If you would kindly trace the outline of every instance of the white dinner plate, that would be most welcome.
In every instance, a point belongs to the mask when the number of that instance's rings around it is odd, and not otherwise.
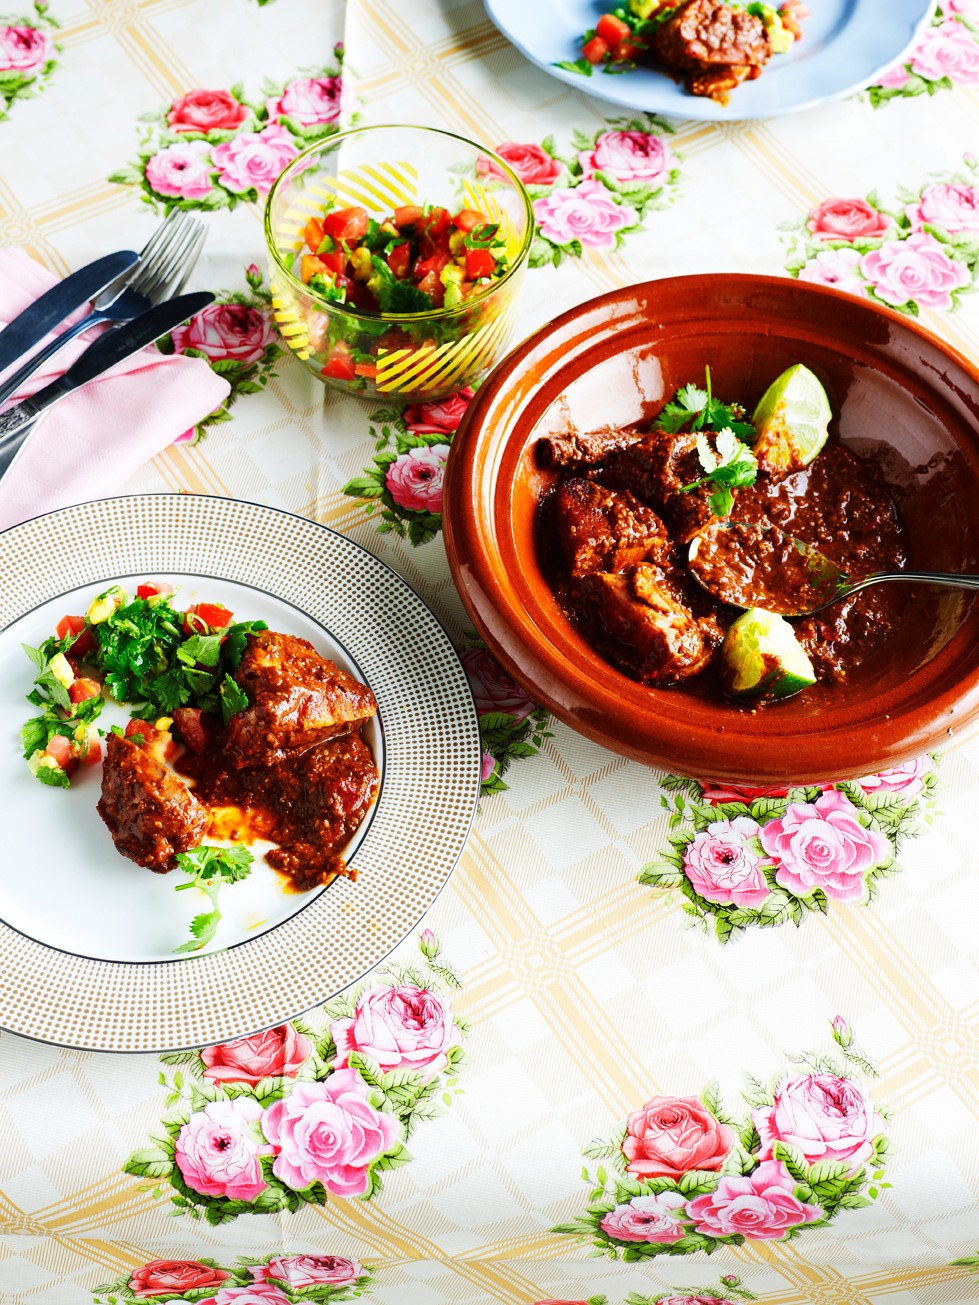
[[[490,19],[532,63],[578,90],[632,110],[692,120],[725,122],[772,117],[800,111],[848,95],[871,84],[910,49],[935,12],[934,0],[807,0],[812,15],[804,24],[804,37],[786,54],[773,57],[760,77],[733,90],[727,105],[689,94],[663,70],[644,66],[616,76],[595,68],[590,78],[555,66],[560,62],[573,62],[581,56],[581,35],[616,4],[590,0],[484,0]]]
[[[81,505],[35,519],[0,534],[0,790],[3,797],[5,855],[0,862],[0,1026],[27,1037],[90,1050],[139,1051],[173,1049],[222,1041],[283,1021],[353,983],[401,941],[431,905],[456,863],[468,834],[479,792],[481,750],[476,712],[463,669],[447,635],[424,603],[399,576],[351,541],[312,521],[258,505],[205,496],[144,495]],[[345,853],[358,875],[303,894],[287,893],[257,847],[250,878],[222,889],[220,932],[205,952],[176,956],[172,949],[189,938],[189,920],[208,905],[198,890],[174,891],[182,873],[156,875],[117,854],[97,809],[101,768],[79,768],[69,790],[45,787],[29,774],[19,746],[19,726],[37,710],[24,700],[35,673],[20,644],[39,645],[64,614],[84,613],[94,595],[114,583],[132,593],[143,578],[173,583],[178,608],[202,600],[222,603],[240,620],[262,619],[274,630],[300,636],[373,689],[379,713],[363,733],[382,775],[379,796]],[[108,705],[98,720],[101,728],[129,719],[124,709]]]

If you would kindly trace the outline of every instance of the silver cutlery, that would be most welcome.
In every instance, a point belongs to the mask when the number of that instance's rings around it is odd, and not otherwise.
[[[102,257],[71,274],[35,300],[0,331],[0,372],[5,370],[32,349],[56,326],[76,310],[116,283],[124,275],[130,274],[140,257],[135,251],[123,250]]]
[[[201,291],[183,295],[158,304],[131,321],[105,333],[92,343],[67,371],[35,394],[0,414],[0,479],[7,472],[26,443],[37,420],[50,406],[169,332],[213,301],[213,292]]]
[[[200,222],[177,210],[160,226],[141,251],[135,270],[126,271],[97,295],[90,313],[56,337],[0,385],[0,403],[14,394],[33,373],[68,341],[94,325],[105,322],[120,323],[131,321],[155,305],[180,293],[195,266],[206,236],[206,229]]]

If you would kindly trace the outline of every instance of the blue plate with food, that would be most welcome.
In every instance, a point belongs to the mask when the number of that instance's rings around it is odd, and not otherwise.
[[[932,0],[810,0],[808,7],[799,0],[785,0],[779,7],[762,3],[737,4],[726,0],[626,0],[617,6],[604,0],[485,0],[492,21],[532,63],[575,88],[633,110],[706,121],[757,119],[797,112],[845,96],[872,84],[912,46],[936,9]]]

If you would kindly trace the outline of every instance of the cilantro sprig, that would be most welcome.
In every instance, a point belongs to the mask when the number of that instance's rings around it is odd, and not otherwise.
[[[733,505],[733,489],[748,486],[754,483],[757,473],[757,461],[753,452],[739,440],[731,428],[726,427],[716,434],[716,450],[712,448],[706,435],[701,432],[697,435],[696,445],[700,464],[706,474],[699,479],[681,488],[680,492],[685,493],[709,483],[717,487],[710,496],[709,503],[712,514],[718,517],[728,517]]]
[[[654,424],[654,428],[676,433],[688,426],[693,431],[707,430],[719,432],[726,428],[731,430],[739,439],[753,442],[756,432],[752,424],[744,420],[746,410],[738,403],[726,404],[712,396],[710,368],[705,367],[705,389],[701,389],[691,383],[680,388],[672,400],[665,405]]]
[[[176,885],[176,892],[198,887],[210,899],[211,909],[194,917],[190,924],[192,939],[174,949],[177,954],[197,952],[214,939],[221,917],[218,896],[223,885],[239,882],[250,875],[254,857],[246,847],[216,847],[207,845],[176,855],[177,867],[192,878],[187,882]]]

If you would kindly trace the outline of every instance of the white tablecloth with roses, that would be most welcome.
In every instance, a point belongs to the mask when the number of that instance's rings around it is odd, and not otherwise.
[[[471,392],[399,413],[324,391],[277,342],[270,321],[260,212],[273,176],[307,143],[349,119],[445,124],[500,150],[531,188],[538,225],[518,325],[526,334],[570,305],[628,282],[688,272],[737,270],[797,276],[881,301],[920,319],[968,355],[979,356],[979,181],[973,153],[979,116],[979,3],[945,0],[909,58],[861,95],[790,118],[716,126],[625,116],[600,100],[600,76],[572,91],[530,66],[491,25],[477,0],[217,0],[43,0],[0,18],[0,221],[4,236],[61,275],[114,246],[138,247],[169,207],[202,214],[210,235],[194,284],[221,288],[220,300],[163,346],[204,356],[229,383],[229,398],[129,481],[104,491],[196,491],[256,500],[312,517],[349,535],[403,574],[452,631],[476,692],[484,742],[482,803],[469,844],[447,892],[387,965],[314,1011],[259,1035],[182,1054],[123,1058],[66,1051],[0,1034],[0,1297],[14,1305],[174,1301],[256,1305],[366,1297],[388,1305],[563,1300],[658,1305],[912,1305],[973,1301],[979,1291],[979,982],[974,822],[979,790],[979,747],[968,744],[853,783],[760,791],[651,772],[584,741],[533,704],[470,634],[439,538],[443,461]]]

